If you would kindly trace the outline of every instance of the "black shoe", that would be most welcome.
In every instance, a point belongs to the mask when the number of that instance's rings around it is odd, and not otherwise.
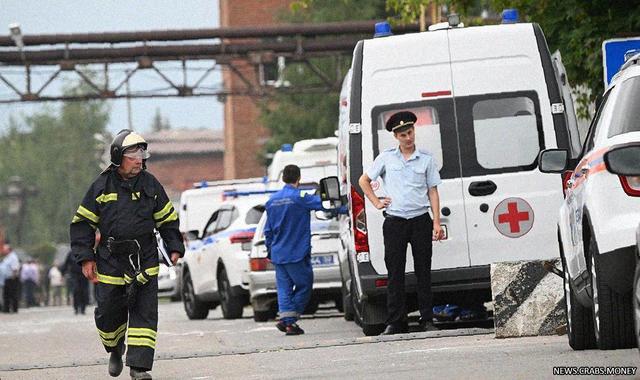
[[[123,369],[123,365],[122,356],[118,350],[114,350],[116,351],[112,351],[110,356],[108,368],[109,375],[113,377],[118,377],[121,373]]]
[[[422,318],[421,319],[420,317],[418,327],[419,325],[419,331],[423,332],[434,331],[438,331],[439,329],[432,322]]]
[[[152,378],[151,374],[150,374],[143,369],[132,367],[130,370],[130,375],[132,380],[151,380]]]
[[[286,327],[287,327],[283,321],[278,321],[276,324],[277,329],[282,332],[286,332]]]
[[[304,334],[304,330],[297,325],[296,323],[289,324],[291,325],[286,326],[286,335],[300,335]]]
[[[390,324],[391,325],[387,325],[385,329],[380,335],[393,335],[403,333],[405,332],[401,327],[396,325]]]

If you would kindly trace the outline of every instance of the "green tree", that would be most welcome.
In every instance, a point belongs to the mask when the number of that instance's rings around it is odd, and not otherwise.
[[[287,94],[281,93],[261,103],[261,121],[271,132],[271,137],[265,146],[265,152],[274,152],[284,143],[293,143],[301,139],[326,137],[332,136],[337,127],[338,113],[338,91],[334,93],[312,94]],[[290,13],[280,15],[280,19],[287,22],[331,22],[351,20],[362,20],[381,19],[385,17],[385,5],[384,0],[327,0],[320,1],[305,0],[292,2]],[[288,65],[284,73],[286,81],[296,86],[309,86],[319,81],[309,68],[303,65]],[[333,77],[337,69],[346,74],[351,59],[347,57],[340,62],[330,59],[312,59],[311,62],[329,77]]]
[[[544,31],[550,51],[561,50],[563,60],[571,85],[575,88],[583,88],[587,90],[577,96],[579,117],[588,117],[588,105],[604,91],[602,56],[602,44],[604,40],[627,34],[636,33],[640,27],[640,1],[636,0],[614,2],[602,0],[582,1],[578,0],[556,1],[522,0],[440,0],[437,4],[445,4],[453,8],[464,16],[476,16],[471,13],[485,6],[490,7],[497,13],[506,8],[515,8],[519,10],[522,21],[539,23]],[[431,2],[427,0],[387,0],[387,9],[399,14],[400,21],[409,22],[416,22],[419,16],[419,5]]]
[[[23,217],[7,214],[8,200],[4,199],[0,212],[9,237],[15,240],[20,229],[21,244],[35,244],[47,242],[68,242],[68,225],[90,183],[100,171],[99,162],[100,148],[94,134],[104,134],[108,118],[108,107],[103,101],[90,101],[88,102],[66,102],[58,110],[47,106],[20,121],[12,119],[5,134],[0,137],[0,180],[1,187],[6,187],[9,179],[16,176],[22,179],[23,188],[34,189],[36,193],[28,197],[23,205]],[[70,92],[78,90],[78,85],[66,90]]]

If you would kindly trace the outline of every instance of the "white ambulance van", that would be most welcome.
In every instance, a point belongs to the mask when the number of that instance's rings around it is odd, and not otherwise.
[[[336,147],[338,143],[338,137],[329,137],[320,139],[311,139],[301,140],[292,145],[288,144],[284,144],[281,149],[274,153],[273,161],[268,168],[268,179],[274,189],[283,187],[282,172],[285,166],[292,164],[299,166],[301,170],[301,179],[303,183],[318,182],[323,177],[336,175],[337,171],[337,164]]]
[[[348,197],[350,215],[341,219],[342,250],[340,254],[346,319],[355,318],[367,336],[382,332],[386,315],[386,291],[387,277],[382,230],[384,216],[365,198],[357,180],[383,150],[396,148],[396,140],[384,127],[389,115],[402,110],[409,110],[419,116],[415,127],[417,147],[433,154],[437,161],[443,182],[439,187],[441,221],[447,238],[433,244],[432,277],[434,304],[490,301],[490,264],[495,262],[554,258],[559,256],[556,234],[557,211],[563,199],[563,177],[543,175],[538,169],[537,156],[540,150],[553,147],[566,148],[574,158],[579,154],[580,143],[566,78],[559,56],[552,60],[541,28],[537,24],[523,23],[464,28],[449,27],[439,30],[359,41],[354,51],[351,69],[344,83],[340,101],[338,176],[341,192]],[[416,310],[412,255],[407,254],[407,303],[409,310]],[[378,196],[384,196],[384,181],[376,177],[371,183]]]

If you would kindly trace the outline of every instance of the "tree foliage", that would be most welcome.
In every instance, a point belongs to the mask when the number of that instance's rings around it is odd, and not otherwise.
[[[64,103],[58,110],[46,105],[35,113],[20,120],[12,118],[6,131],[0,138],[0,187],[5,190],[10,178],[20,177],[22,181],[22,187],[35,190],[35,194],[28,196],[23,204],[23,216],[8,214],[8,200],[5,195],[0,203],[0,220],[6,229],[8,238],[23,244],[35,244],[47,242],[68,242],[68,229],[69,223],[89,185],[99,172],[99,154],[103,149],[93,135],[104,134],[108,118],[108,109],[105,103],[100,101]],[[77,86],[68,90],[70,92],[77,91]],[[16,236],[21,229],[20,237]]]
[[[338,113],[338,92],[326,94],[278,94],[261,104],[261,120],[264,126],[271,131],[271,137],[265,146],[266,152],[274,152],[284,143],[293,143],[302,139],[332,136],[337,127]],[[385,17],[385,5],[384,0],[302,0],[293,2],[289,12],[280,16],[283,21],[290,22],[329,22],[351,20],[362,20],[381,19]],[[299,86],[306,85],[312,85],[319,80],[308,67],[301,65],[288,65],[284,73],[286,81]],[[346,74],[351,60],[347,58],[337,63],[330,59],[311,59],[312,63],[329,77],[333,77],[337,69]]]
[[[561,52],[570,82],[573,87],[587,89],[578,95],[578,112],[581,117],[588,117],[588,105],[593,102],[598,95],[602,94],[604,89],[602,55],[602,44],[604,40],[618,37],[622,34],[638,33],[640,26],[640,0],[622,1],[609,1],[601,0],[583,1],[577,0],[555,1],[523,0],[441,0],[437,4],[444,4],[464,16],[477,16],[477,11],[483,7],[491,8],[496,14],[506,8],[518,8],[522,21],[535,22],[541,25],[551,52],[557,50]],[[405,22],[414,22],[418,20],[420,4],[431,3],[427,0],[387,0],[387,9],[398,13],[399,19]]]

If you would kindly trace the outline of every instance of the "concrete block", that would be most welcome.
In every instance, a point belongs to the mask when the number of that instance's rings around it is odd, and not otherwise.
[[[543,261],[539,261],[527,261],[495,263],[491,265],[491,284],[494,307],[494,316],[495,334],[497,338],[545,335],[556,335],[556,329],[566,323],[563,286],[562,278],[545,270],[543,266]],[[561,267],[559,258],[555,260],[547,260],[554,263],[557,267]]]

